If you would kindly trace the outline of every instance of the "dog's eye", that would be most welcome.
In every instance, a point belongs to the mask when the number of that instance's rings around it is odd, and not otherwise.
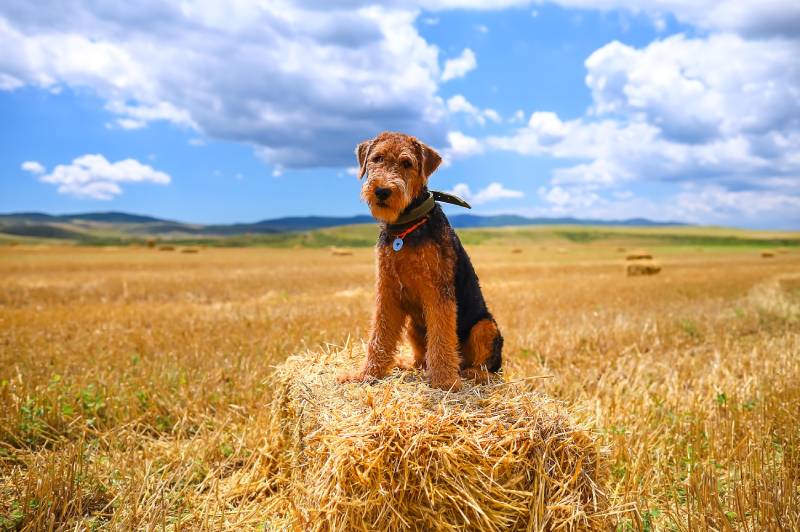
[[[376,155],[372,160],[374,163],[379,163],[383,162],[384,158],[380,155]]]
[[[402,166],[407,169],[411,168],[412,167],[412,163],[410,160],[406,159],[405,158],[402,162]]]

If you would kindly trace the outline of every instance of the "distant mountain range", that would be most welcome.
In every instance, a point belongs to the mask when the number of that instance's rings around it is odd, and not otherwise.
[[[102,234],[133,237],[157,236],[170,237],[211,237],[292,232],[313,230],[346,225],[375,223],[371,216],[361,215],[346,217],[303,216],[268,219],[253,223],[215,224],[193,224],[121,212],[96,212],[61,215],[52,215],[35,212],[0,214],[0,233],[26,237],[79,239],[89,234]],[[578,219],[570,217],[558,218],[532,218],[516,215],[496,215],[484,216],[468,214],[456,214],[448,217],[455,228],[481,228],[511,226],[550,225],[595,225],[618,226],[672,226],[685,225],[675,222],[658,222],[642,218],[619,220]]]

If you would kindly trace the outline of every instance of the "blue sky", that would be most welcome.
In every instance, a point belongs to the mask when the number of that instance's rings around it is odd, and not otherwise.
[[[800,8],[793,2],[654,2],[566,0],[559,2],[456,0],[395,1],[379,4],[357,0],[282,2],[146,2],[129,7],[75,0],[46,6],[8,0],[0,10],[0,132],[0,212],[39,211],[54,213],[119,210],[195,222],[251,221],[289,215],[348,215],[368,212],[358,199],[359,183],[353,173],[355,144],[387,128],[412,133],[439,150],[447,162],[431,177],[431,186],[468,196],[476,212],[614,219],[642,216],[655,219],[766,228],[800,229],[800,46]]]

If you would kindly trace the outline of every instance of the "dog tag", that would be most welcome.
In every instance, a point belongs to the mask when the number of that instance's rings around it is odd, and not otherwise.
[[[393,242],[392,246],[394,251],[397,252],[401,250],[404,244],[403,239],[399,238],[396,238]]]

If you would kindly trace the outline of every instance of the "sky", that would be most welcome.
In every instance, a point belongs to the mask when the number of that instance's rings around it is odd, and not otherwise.
[[[456,192],[470,201],[476,214],[516,213],[529,216],[622,219],[637,217],[701,224],[800,230],[800,3],[795,0],[556,0],[394,0],[378,3],[359,0],[120,2],[68,0],[51,1],[3,0],[0,9],[0,212],[38,211],[56,214],[116,210],[197,223],[249,222],[282,216],[366,214],[355,169],[354,146],[386,129],[410,133],[440,152],[445,162],[429,181],[432,188]]]

